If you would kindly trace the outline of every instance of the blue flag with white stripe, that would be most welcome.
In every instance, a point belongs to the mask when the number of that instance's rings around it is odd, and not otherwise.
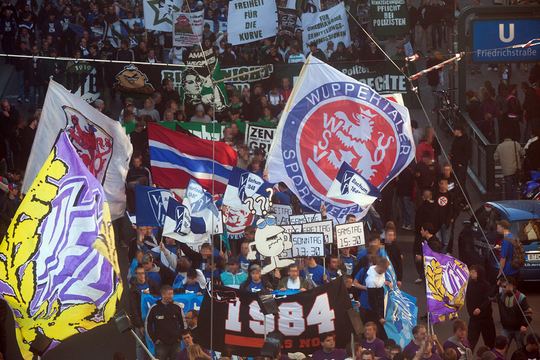
[[[172,196],[171,190],[140,185],[135,186],[136,210],[137,226],[146,226],[163,227],[165,220],[169,200]]]
[[[363,208],[369,207],[377,198],[380,194],[379,190],[363,177],[347,163],[343,162],[333,182],[328,190],[327,197],[337,199],[350,201],[359,205]]]
[[[223,231],[223,226],[221,214],[214,202],[211,194],[205,190],[203,188],[197,181],[191,179],[186,189],[183,204],[189,211],[191,218],[191,231],[194,233],[198,233],[221,234]]]
[[[223,204],[239,210],[247,208],[252,214],[256,214],[262,216],[267,214],[271,203],[271,199],[273,192],[271,184],[267,182],[259,176],[246,170],[235,167],[232,171],[223,199]]]

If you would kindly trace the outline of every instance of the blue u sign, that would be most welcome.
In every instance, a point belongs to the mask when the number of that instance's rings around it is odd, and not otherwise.
[[[516,48],[507,48],[509,46],[526,43],[533,39],[538,38],[540,34],[540,18],[538,19],[524,19],[502,20],[493,19],[487,20],[475,20],[472,22],[473,54],[473,62],[529,62],[540,61],[540,47]]]

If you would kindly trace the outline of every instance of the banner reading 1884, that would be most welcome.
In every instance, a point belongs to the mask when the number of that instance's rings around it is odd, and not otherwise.
[[[320,349],[320,335],[327,333],[336,333],[336,347],[344,347],[349,339],[352,329],[347,311],[352,306],[343,280],[339,278],[332,282],[308,291],[293,295],[276,298],[279,314],[266,316],[266,332],[279,331],[283,336],[283,353],[296,352],[311,353],[316,350]],[[257,294],[244,292],[229,288],[216,288],[213,292],[227,294],[227,298],[231,298],[231,302],[213,300],[213,312],[210,311],[212,299],[206,294],[200,311],[199,326],[200,334],[210,334],[212,322],[211,314],[213,314],[213,350],[224,351],[241,356],[258,356],[264,343],[265,325],[264,317],[257,302]],[[210,348],[210,336],[203,336],[201,340],[201,347]]]

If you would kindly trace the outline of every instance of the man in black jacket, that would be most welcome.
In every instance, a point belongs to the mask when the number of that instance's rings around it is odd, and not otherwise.
[[[455,198],[453,193],[448,190],[448,181],[445,177],[438,180],[438,188],[434,195],[434,202],[436,206],[437,220],[436,227],[439,229],[437,234],[441,241],[443,246],[443,252],[447,253],[451,253],[453,249],[447,246],[452,243],[451,238],[453,235],[453,225],[456,215],[456,211]]]
[[[173,290],[171,286],[165,285],[161,287],[161,300],[156,303],[150,310],[146,322],[146,329],[149,336],[155,344],[156,353],[156,357],[161,360],[176,360],[180,353],[181,334],[185,327],[185,321],[182,307],[173,302]]]
[[[468,333],[468,339],[470,347],[473,352],[481,334],[483,338],[484,344],[490,348],[494,348],[496,334],[494,322],[492,315],[492,311],[490,295],[492,295],[493,288],[487,281],[484,276],[484,269],[478,265],[474,265],[470,267],[469,278],[466,294],[466,305],[469,316]]]
[[[400,287],[402,282],[403,274],[403,254],[396,241],[396,231],[395,227],[391,227],[387,226],[385,230],[385,237],[384,242],[387,253],[395,272],[398,287]]]
[[[454,128],[454,139],[451,146],[451,150],[450,155],[451,163],[453,168],[457,179],[461,185],[462,189],[466,189],[467,171],[468,164],[471,158],[471,145],[470,141],[468,137],[465,133],[463,125],[457,124]]]
[[[415,220],[415,238],[413,248],[413,253],[415,256],[415,263],[419,278],[415,279],[415,283],[422,283],[424,276],[424,269],[422,261],[422,243],[423,241],[421,233],[422,224],[427,223],[433,224],[436,220],[436,206],[432,199],[433,195],[431,189],[424,189],[422,193],[422,202],[416,211]]]

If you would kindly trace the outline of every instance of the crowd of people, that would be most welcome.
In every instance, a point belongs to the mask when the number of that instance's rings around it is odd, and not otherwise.
[[[256,227],[247,225],[241,238],[229,240],[231,249],[225,249],[217,238],[195,250],[166,236],[161,243],[159,232],[149,226],[124,229],[119,241],[129,249],[129,314],[139,336],[148,335],[155,345],[158,359],[208,360],[211,354],[199,345],[198,313],[195,309],[185,313],[172,301],[175,293],[203,293],[208,282],[251,292],[278,290],[306,291],[343,276],[351,297],[363,320],[365,332],[352,348],[337,349],[335,334],[321,334],[321,349],[311,355],[315,359],[343,359],[353,356],[361,360],[390,359],[470,360],[474,358],[485,360],[503,359],[522,360],[539,358],[538,337],[530,332],[531,311],[525,295],[518,290],[519,268],[514,261],[516,242],[506,222],[499,222],[497,231],[501,244],[499,278],[494,282],[480,264],[471,264],[466,299],[469,324],[457,319],[453,324],[453,336],[443,343],[423,324],[413,329],[413,341],[402,349],[385,335],[383,287],[392,285],[384,275],[391,264],[395,272],[398,287],[403,283],[404,255],[414,258],[418,274],[417,285],[425,283],[421,244],[425,241],[436,252],[454,254],[454,223],[461,212],[471,210],[461,189],[465,188],[472,147],[462,124],[455,127],[449,163],[442,161],[441,148],[431,128],[420,129],[413,119],[413,133],[417,147],[415,161],[384,189],[381,198],[367,216],[368,229],[367,246],[360,248],[328,249],[324,268],[320,258],[304,258],[287,267],[262,276],[261,262],[248,260],[249,244],[254,238]],[[173,48],[170,34],[143,30],[142,3],[122,0],[111,3],[100,1],[46,1],[39,6],[33,1],[18,1],[15,5],[6,0],[1,5],[0,29],[2,52],[48,56],[71,56],[78,59],[110,59],[127,61],[183,63],[191,49]],[[113,76],[106,66],[98,66],[97,81],[105,96],[95,101],[93,106],[124,124],[135,123],[135,129],[130,135],[134,151],[126,181],[127,209],[135,212],[134,187],[138,184],[152,185],[146,125],[151,122],[172,121],[211,122],[217,115],[206,105],[186,106],[171,80],[165,79],[156,91],[143,99],[116,96],[112,84]],[[503,141],[496,152],[505,176],[509,176],[506,197],[515,199],[516,187],[513,178],[521,167],[521,157],[511,155],[523,153],[519,142],[538,134],[538,96],[529,84],[522,85],[526,100],[521,105],[516,97],[517,86],[502,84],[496,93],[491,84],[486,83],[479,96],[469,91],[469,115],[489,139]],[[0,237],[4,235],[21,200],[20,187],[40,116],[40,109],[26,117],[8,100],[0,101],[0,189],[6,194],[0,198]],[[302,51],[301,33],[297,31],[294,37],[279,37],[248,45],[232,46],[218,26],[227,19],[227,2],[214,0],[184,2],[193,11],[205,8],[205,18],[202,45],[206,50],[212,47],[222,66],[303,62],[307,54]],[[269,87],[257,84],[240,92],[228,87],[230,107],[218,118],[227,124],[222,140],[235,148],[238,154],[237,166],[262,175],[266,154],[262,150],[249,151],[237,121],[254,120],[276,122],[292,90],[292,83],[285,77]],[[423,0],[419,6],[408,5],[410,30],[407,41],[418,50],[431,55],[432,64],[443,61],[435,51],[449,45],[449,30],[454,24],[454,3],[450,1]],[[62,77],[67,63],[34,59],[13,60],[20,85],[17,102],[38,106],[42,104],[48,80]],[[309,51],[323,60],[365,63],[384,60],[384,56],[350,20],[352,46],[330,43],[326,49],[310,46]],[[299,201],[284,184],[277,184],[273,203],[292,206],[294,214],[303,211]],[[385,51],[396,60],[404,60],[404,41],[392,38],[382,43]],[[525,150],[525,163],[531,170],[540,168],[539,160],[537,136]],[[366,1],[346,2],[361,25],[369,24]],[[144,292],[161,297],[144,320],[141,310],[141,296]],[[413,249],[401,249],[397,237],[406,232],[412,233],[415,239]],[[497,335],[492,312],[493,303],[497,305],[503,330]],[[137,360],[147,359],[144,349],[137,345]],[[335,2],[321,1],[322,10],[331,7]],[[537,65],[531,73],[537,76],[530,84],[538,83]],[[507,353],[513,340],[517,351]],[[348,216],[347,222],[357,222],[355,216]],[[494,123],[498,123],[499,133],[493,133]],[[477,347],[481,334],[485,345]],[[112,106],[119,99],[122,106]],[[163,254],[168,266],[161,261]]]

